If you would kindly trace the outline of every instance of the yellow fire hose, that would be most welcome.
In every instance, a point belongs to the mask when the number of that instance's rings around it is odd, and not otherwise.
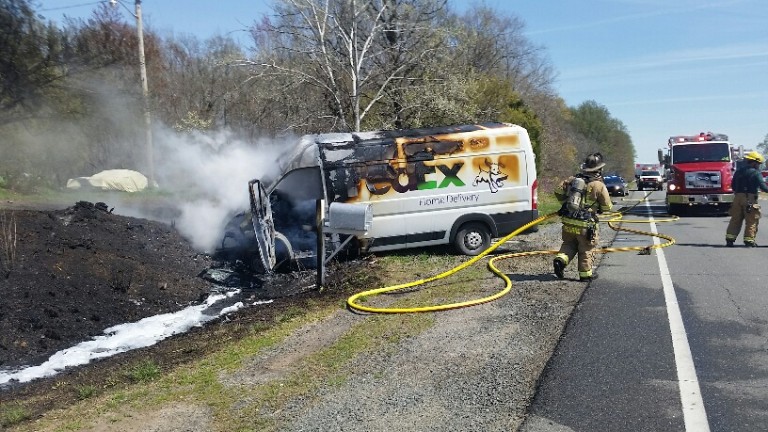
[[[446,304],[404,308],[383,308],[366,306],[358,303],[358,300],[377,295],[410,288],[448,277],[474,264],[514,237],[534,226],[548,219],[558,216],[556,211],[538,218],[524,225],[508,235],[502,238],[480,254],[453,268],[439,274],[423,279],[401,284],[364,291],[350,296],[347,301],[348,307],[355,310],[372,313],[387,313],[391,314],[440,311],[483,304],[498,299],[511,291],[512,285],[511,279],[494,265],[496,261],[524,256],[556,254],[557,250],[546,250],[519,252],[500,255],[492,258],[488,261],[488,266],[492,272],[505,281],[505,287],[493,295],[471,300]],[[594,249],[593,253],[601,253],[635,251],[641,251],[649,254],[651,250],[671,246],[676,242],[673,237],[659,233],[654,233],[623,227],[617,227],[614,223],[650,223],[648,220],[623,220],[622,215],[646,200],[649,194],[631,207],[621,212],[607,213],[602,215],[600,222],[606,223],[615,231],[623,231],[665,239],[666,243],[653,244],[646,246],[615,247]],[[652,222],[669,222],[678,220],[677,216],[669,218],[655,219]]]

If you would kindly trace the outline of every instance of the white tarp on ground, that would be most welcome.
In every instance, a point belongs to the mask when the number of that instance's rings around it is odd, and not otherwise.
[[[142,174],[136,171],[125,169],[114,169],[100,172],[90,177],[80,177],[68,180],[67,185],[67,189],[95,188],[103,190],[115,191],[134,192],[141,191],[147,188],[148,184],[148,179]]]

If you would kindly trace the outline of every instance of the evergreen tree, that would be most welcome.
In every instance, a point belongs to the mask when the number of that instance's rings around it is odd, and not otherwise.
[[[31,118],[45,107],[46,96],[63,76],[59,63],[59,31],[54,26],[46,26],[36,15],[29,1],[25,0],[0,0],[0,110],[4,113],[0,118],[0,125]]]

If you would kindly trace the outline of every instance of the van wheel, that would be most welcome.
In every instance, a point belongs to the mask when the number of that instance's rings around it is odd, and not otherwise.
[[[290,242],[286,236],[279,232],[275,232],[275,247],[276,263],[275,270],[282,271],[288,271],[295,258],[292,246]]]
[[[471,222],[463,225],[458,231],[454,240],[454,245],[457,251],[465,255],[472,256],[478,255],[490,246],[491,236],[489,229],[483,223]]]

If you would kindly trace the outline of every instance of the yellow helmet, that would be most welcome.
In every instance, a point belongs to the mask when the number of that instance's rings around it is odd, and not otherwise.
[[[751,151],[744,156],[744,160],[745,159],[757,162],[761,164],[764,163],[765,159],[759,152],[755,151]]]

